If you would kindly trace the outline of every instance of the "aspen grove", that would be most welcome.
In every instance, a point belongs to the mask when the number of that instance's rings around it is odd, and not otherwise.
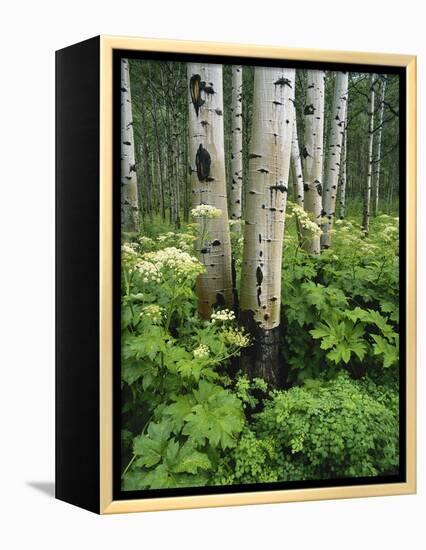
[[[277,66],[224,65],[196,60],[188,62],[132,59],[121,59],[121,147],[121,371],[122,385],[121,466],[123,491],[397,475],[399,471],[399,198],[400,148],[399,79],[398,75]]]

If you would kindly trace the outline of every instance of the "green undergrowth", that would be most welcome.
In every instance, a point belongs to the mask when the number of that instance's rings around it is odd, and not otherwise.
[[[130,490],[338,478],[392,474],[398,470],[399,288],[398,218],[383,215],[372,219],[369,235],[363,233],[355,219],[335,222],[331,247],[316,258],[309,257],[299,248],[295,220],[288,215],[283,253],[281,327],[281,356],[286,387],[273,391],[262,379],[249,380],[238,371],[238,358],[243,348],[251,345],[248,336],[238,325],[233,312],[219,310],[210,321],[201,321],[196,312],[195,280],[204,267],[191,255],[197,226],[185,223],[180,230],[173,229],[156,219],[139,234],[124,235],[122,259],[122,489]],[[243,239],[233,234],[233,252],[239,281]]]

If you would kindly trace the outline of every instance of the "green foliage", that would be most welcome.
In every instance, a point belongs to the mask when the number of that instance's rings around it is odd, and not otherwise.
[[[399,324],[398,313],[399,289],[398,219],[383,215],[372,220],[370,233],[367,237],[353,221],[337,221],[333,235],[333,249],[324,250],[319,258],[311,258],[299,248],[295,233],[287,232],[283,264],[288,266],[283,272],[282,314],[286,343],[284,352],[288,366],[288,380],[290,384],[321,375],[332,377],[341,369],[348,370],[357,377],[367,373],[376,377],[397,377],[399,350]],[[287,226],[291,226],[291,219]]]
[[[319,379],[306,381],[305,385],[274,393],[271,400],[267,401],[264,410],[256,416],[251,429],[244,431],[235,450],[222,461],[217,472],[217,480],[228,483],[252,483],[262,481],[293,481],[297,480],[368,476],[394,473],[398,467],[398,395],[396,391],[375,385],[371,380],[353,381],[343,372],[335,380],[327,381]]]
[[[231,358],[238,356],[247,336],[236,326],[234,314],[225,312],[210,322],[200,320],[196,314],[195,279],[204,268],[189,252],[195,228],[188,226],[185,233],[165,233],[153,238],[133,236],[122,246],[122,333],[123,449],[123,485],[124,489],[162,488],[207,484],[220,457],[236,445],[245,423],[242,400],[229,389],[230,380],[226,370]]]
[[[202,321],[196,313],[195,279],[203,267],[192,257],[191,250],[197,227],[189,224],[181,231],[158,233],[154,226],[150,236],[128,235],[123,247],[122,306],[122,439],[123,489],[130,490],[353,477],[393,473],[398,469],[398,362],[399,355],[398,280],[398,220],[387,215],[372,219],[370,234],[367,238],[352,220],[337,223],[333,235],[333,248],[325,251],[317,258],[308,257],[299,247],[294,218],[287,219],[284,252],[282,322],[283,332],[282,347],[287,377],[287,389],[273,392],[263,380],[235,374],[235,364],[246,339],[231,313],[223,312],[222,320]],[[241,263],[241,236],[233,234],[233,250],[238,282]]]

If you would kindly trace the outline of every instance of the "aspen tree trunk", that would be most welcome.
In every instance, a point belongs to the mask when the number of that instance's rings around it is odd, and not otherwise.
[[[304,145],[302,155],[304,182],[304,204],[305,210],[316,224],[320,225],[322,210],[322,183],[324,116],[324,83],[325,75],[324,71],[314,70],[307,70],[307,79],[306,100],[304,110],[305,129],[304,134]],[[304,247],[309,254],[317,256],[320,252],[320,235],[311,235],[305,232]]]
[[[294,69],[256,67],[254,74],[254,95],[252,128],[249,155],[248,180],[244,234],[244,245],[241,280],[240,307],[240,320],[252,335],[253,343],[241,359],[241,367],[252,377],[261,377],[274,386],[280,386],[279,335],[283,241],[293,127],[294,110]]]
[[[381,85],[380,107],[379,116],[379,122],[377,142],[377,146],[375,162],[375,194],[374,213],[377,217],[379,210],[380,184],[381,154],[382,130],[383,130],[384,104],[387,80],[383,78]]]
[[[373,161],[374,122],[375,91],[374,90],[375,76],[372,72],[370,80],[370,89],[368,102],[369,122],[369,128],[368,135],[369,133],[368,156],[368,167],[366,187],[365,189],[364,204],[362,227],[365,233],[368,234],[369,230],[370,210],[372,181]]]
[[[243,68],[240,66],[232,66],[232,97],[231,102],[232,124],[232,140],[231,163],[231,219],[237,221],[241,221],[243,165],[242,154],[242,123],[242,96]],[[241,232],[241,226],[239,223],[234,226],[234,232]]]
[[[139,207],[135,157],[132,109],[130,83],[128,59],[122,59],[121,66],[121,218],[122,230],[126,232],[136,232],[139,228]]]
[[[348,72],[337,72],[335,79],[334,95],[331,114],[331,122],[330,133],[328,141],[328,160],[324,183],[323,200],[323,213],[327,221],[322,225],[321,248],[329,248],[331,245],[331,233],[335,216],[336,202],[343,139],[345,126],[348,95]]]
[[[293,183],[294,199],[297,204],[302,208],[304,207],[304,193],[303,176],[300,152],[298,137],[296,115],[294,115],[293,124],[292,138],[291,143],[291,163],[292,169]]]
[[[346,197],[347,166],[347,128],[345,124],[345,130],[343,138],[343,146],[342,151],[340,171],[339,194],[339,217],[342,221],[345,217]]]
[[[221,217],[212,219],[201,219],[199,224],[206,228],[195,243],[197,256],[206,268],[206,273],[200,275],[197,280],[198,311],[202,318],[209,318],[214,307],[220,306],[233,307],[233,289],[231,267],[231,248],[228,215],[224,150],[223,85],[222,66],[217,64],[195,63],[188,63],[187,70],[189,90],[189,159],[191,178],[192,200],[193,207],[203,204],[213,206],[221,211]]]

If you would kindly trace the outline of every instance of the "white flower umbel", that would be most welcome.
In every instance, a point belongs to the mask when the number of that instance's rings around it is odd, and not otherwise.
[[[177,277],[184,278],[195,276],[202,272],[204,268],[200,262],[197,259],[186,252],[174,247],[168,247],[158,251],[145,254],[144,257],[159,271],[166,269],[172,270]]]
[[[193,350],[193,354],[194,358],[198,359],[205,358],[209,357],[210,353],[210,351],[209,347],[203,344],[202,344],[197,347],[197,348]]]
[[[250,346],[251,342],[249,336],[241,329],[230,327],[224,330],[222,334],[223,338],[226,343],[240,348],[244,348]]]
[[[140,315],[143,318],[149,319],[151,321],[156,324],[162,322],[165,315],[164,309],[156,304],[152,304],[144,307]]]
[[[121,247],[121,250],[123,254],[126,254],[132,256],[137,256],[137,244],[135,243],[123,243]]]
[[[208,218],[206,219],[220,218],[222,215],[222,210],[210,205],[204,204],[200,204],[191,210],[191,215],[195,218]]]
[[[292,212],[297,218],[302,228],[303,229],[308,232],[313,236],[319,236],[323,233],[319,225],[310,219],[309,215],[304,209],[297,205],[292,208]]]
[[[155,282],[161,282],[161,275],[155,264],[148,261],[142,260],[135,265],[136,269],[142,277],[144,283]]]
[[[224,309],[219,311],[214,312],[211,316],[211,321],[213,324],[230,322],[235,320],[235,316],[234,312],[228,309]]]

